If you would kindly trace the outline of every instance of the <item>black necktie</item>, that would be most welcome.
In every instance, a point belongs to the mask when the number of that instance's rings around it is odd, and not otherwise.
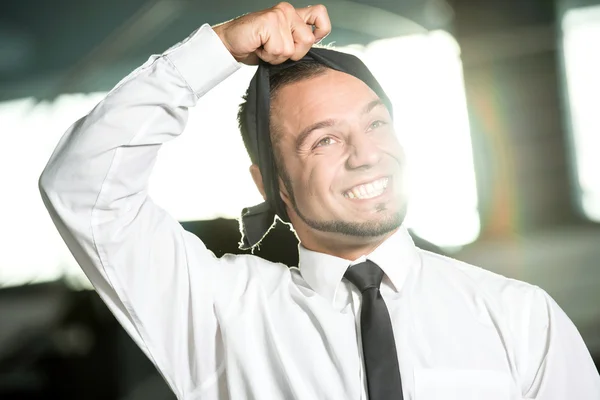
[[[346,272],[344,276],[359,289],[362,295],[361,320],[361,333],[365,367],[366,371],[369,400],[390,400],[403,399],[401,379],[399,369],[397,352],[389,313],[379,289],[383,276],[383,271],[372,261],[368,260],[350,267]]]

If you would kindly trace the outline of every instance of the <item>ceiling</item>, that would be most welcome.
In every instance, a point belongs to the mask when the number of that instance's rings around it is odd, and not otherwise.
[[[251,11],[271,6],[273,2],[261,0],[244,1],[226,0],[217,2],[202,0],[195,1],[181,0],[109,0],[101,2],[87,0],[79,1],[69,0],[47,2],[25,0],[17,2],[3,2],[0,10],[0,99],[13,98],[31,95],[49,98],[63,92],[86,90],[106,90],[128,70],[153,53],[160,52],[185,37],[203,23],[215,24]],[[377,37],[401,34],[421,29],[419,25],[398,15],[413,15],[422,24],[428,25],[424,18],[417,18],[422,5],[420,0],[408,0],[400,2],[384,1],[366,1],[362,4],[345,0],[328,1],[330,13],[339,23],[329,40],[339,43],[365,43]]]
[[[274,2],[266,0],[224,0],[217,2],[206,0],[106,0],[102,2],[87,0],[38,1],[34,0],[2,2],[0,6],[0,100],[30,96],[44,98],[67,92],[107,90],[125,74],[153,53],[160,52],[185,37],[202,23],[215,24],[248,12],[269,7]],[[520,1],[516,0],[495,1],[469,0],[324,0],[334,23],[334,29],[328,40],[341,45],[352,43],[366,43],[376,38],[413,33],[424,28],[431,29],[441,28],[470,36],[486,31],[504,29],[508,26],[547,23],[553,20],[553,7],[551,1],[537,0]],[[297,6],[311,4],[305,0],[292,2]]]

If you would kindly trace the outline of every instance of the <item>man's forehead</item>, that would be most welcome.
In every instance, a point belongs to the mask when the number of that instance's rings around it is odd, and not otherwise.
[[[325,114],[332,112],[348,110],[348,106],[354,109],[364,107],[372,101],[379,98],[371,88],[359,79],[349,74],[331,70],[325,77],[324,74],[289,84],[279,90],[277,94],[271,101],[271,118],[295,116],[305,119],[301,112],[307,110],[314,114]]]
[[[293,137],[301,133],[309,126],[328,120],[342,120],[347,118],[348,114],[353,115],[365,114],[380,106],[384,106],[384,102],[377,95],[366,83],[352,75],[332,69],[328,69],[316,76],[304,79],[279,88],[271,103],[270,115],[271,137],[273,143],[282,139],[282,134],[286,133]]]

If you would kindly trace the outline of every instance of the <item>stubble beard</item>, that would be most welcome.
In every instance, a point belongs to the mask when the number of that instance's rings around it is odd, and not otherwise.
[[[391,232],[400,227],[403,221],[403,213],[399,211],[393,213],[380,220],[376,221],[355,222],[339,220],[319,221],[308,218],[300,212],[295,203],[294,205],[295,211],[302,221],[312,228],[319,231],[324,232],[337,233],[349,236],[369,238],[382,236]]]
[[[290,196],[291,202],[295,212],[302,221],[311,228],[321,232],[336,233],[349,236],[368,238],[379,237],[387,234],[399,228],[403,223],[406,212],[406,207],[401,207],[398,211],[390,213],[386,216],[376,221],[357,222],[340,220],[330,220],[320,221],[309,218],[301,212],[298,206],[289,177],[284,173],[282,179]],[[383,202],[376,205],[377,213],[386,213],[387,207]]]

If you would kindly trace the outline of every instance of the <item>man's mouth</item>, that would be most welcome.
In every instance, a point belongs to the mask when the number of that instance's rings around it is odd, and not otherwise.
[[[344,192],[344,197],[351,199],[370,199],[379,196],[384,192],[387,187],[389,181],[389,177],[384,177],[377,180],[356,186]]]

